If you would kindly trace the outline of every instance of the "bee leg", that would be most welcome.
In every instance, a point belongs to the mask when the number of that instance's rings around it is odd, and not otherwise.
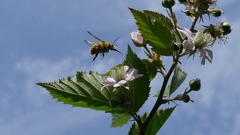
[[[90,63],[91,63],[95,60],[98,55],[99,51],[99,49],[98,47],[95,55],[93,59]]]
[[[91,63],[95,60],[98,55],[98,52],[97,52],[94,57],[93,60],[89,63]]]
[[[102,58],[101,61],[104,57],[104,52],[102,55]]]
[[[101,61],[103,59],[104,55],[104,53],[106,50],[105,44],[103,44],[103,50],[102,57]]]

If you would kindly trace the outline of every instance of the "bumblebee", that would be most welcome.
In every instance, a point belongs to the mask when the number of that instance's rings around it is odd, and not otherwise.
[[[112,44],[107,41],[105,41],[93,35],[91,32],[87,31],[89,34],[95,38],[101,42],[99,42],[95,43],[89,40],[84,40],[85,42],[86,43],[91,46],[90,50],[90,54],[94,55],[95,53],[95,55],[92,61],[90,62],[93,62],[95,60],[99,53],[102,53],[102,60],[103,58],[105,53],[107,54],[109,51],[110,50],[116,51],[122,54],[120,51],[118,51],[114,45],[115,42],[119,37],[112,43],[114,44]]]

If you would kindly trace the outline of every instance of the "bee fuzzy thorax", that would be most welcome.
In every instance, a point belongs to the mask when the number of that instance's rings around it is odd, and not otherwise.
[[[95,43],[90,49],[90,54],[93,54],[91,55],[98,53],[108,53],[109,49],[108,47],[107,49],[107,44],[111,44],[107,42],[98,42],[100,43]]]

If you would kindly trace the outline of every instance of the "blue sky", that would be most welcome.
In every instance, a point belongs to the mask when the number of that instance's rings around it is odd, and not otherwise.
[[[117,37],[121,38],[116,42],[118,49],[125,54],[127,48],[127,44],[132,44],[130,38],[130,33],[136,30],[135,22],[128,8],[129,7],[142,10],[144,9],[153,10],[166,14],[165,9],[161,7],[161,0],[143,1],[131,1],[123,0],[115,1],[105,0],[101,1],[59,0],[43,0],[39,1],[23,0],[0,0],[0,59],[1,63],[0,72],[0,134],[5,135],[77,135],[81,134],[86,135],[96,134],[101,135],[111,134],[120,135],[127,134],[132,122],[121,128],[110,128],[111,120],[111,115],[103,112],[88,109],[76,108],[56,102],[46,90],[36,85],[35,82],[51,82],[67,76],[74,76],[77,71],[86,71],[93,70],[102,73],[107,71],[116,64],[121,63],[125,57],[115,52],[111,52],[102,60],[98,58],[93,63],[89,63],[93,58],[89,53],[89,46],[84,43],[84,39],[96,40],[85,31],[89,31],[101,38],[113,42]],[[176,134],[213,135],[233,135],[240,134],[240,115],[239,98],[240,94],[239,73],[240,64],[239,59],[240,42],[239,35],[240,23],[238,7],[240,3],[236,0],[221,1],[217,4],[224,12],[223,16],[217,19],[212,17],[211,23],[216,24],[219,20],[230,22],[233,29],[227,44],[217,44],[212,48],[214,55],[213,64],[207,63],[203,67],[200,63],[200,60],[197,55],[194,60],[183,58],[181,67],[188,73],[188,77],[183,85],[187,87],[189,79],[198,78],[202,79],[202,89],[198,92],[194,92],[190,93],[191,98],[196,102],[186,104],[178,101],[179,106],[175,110],[170,118],[165,124],[162,129],[158,134],[165,134],[172,135]],[[140,113],[145,111],[149,112],[156,99],[152,97],[160,86],[156,82],[162,79],[159,76],[151,85],[153,89],[148,101],[144,105]],[[189,27],[189,19],[178,12],[180,25],[183,27]],[[141,57],[145,57],[141,49],[132,46],[135,51]],[[177,4],[174,8],[175,12],[185,9],[182,5]],[[180,87],[179,93],[183,91],[184,87]],[[210,23],[205,15],[205,21]],[[164,58],[170,62],[171,59]],[[201,27],[202,23],[197,26]]]

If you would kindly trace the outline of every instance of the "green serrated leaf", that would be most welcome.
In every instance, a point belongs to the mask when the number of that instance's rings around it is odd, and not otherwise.
[[[170,29],[169,19],[163,15],[155,12],[146,11],[144,12],[130,8],[129,8],[133,15],[135,19],[139,30],[144,38],[146,38],[150,46],[152,46],[152,50],[161,55],[168,56],[172,55],[171,47],[172,41],[175,41],[175,35],[171,33],[172,28]]]
[[[143,61],[137,57],[137,55],[131,50],[130,46],[128,46],[128,50],[125,61],[124,60],[123,65],[126,65],[130,67],[128,68],[134,68],[138,70],[138,74],[143,74],[143,77],[138,78],[128,83],[129,91],[131,98],[130,97],[131,101],[130,102],[133,109],[137,112],[145,102],[148,98],[150,90],[149,84],[150,86],[150,80],[148,72],[146,67]]]
[[[160,93],[160,91],[159,89],[153,97],[158,97]]]
[[[135,122],[134,122],[131,127],[129,132],[128,135],[139,135],[140,130],[138,124]]]
[[[84,72],[77,72],[77,73],[76,77],[69,77],[66,79],[62,79],[57,82],[49,83],[37,83],[37,85],[39,85],[48,90],[52,96],[60,102],[62,102],[65,104],[69,104],[73,106],[75,106],[93,109],[98,110],[106,111],[110,111],[114,110],[110,107],[109,102],[109,98],[113,96],[113,94],[112,90],[107,90],[101,91],[102,86],[101,82],[103,82],[105,78],[98,74],[93,72],[91,72],[88,74]]]
[[[166,121],[172,113],[174,110],[176,106],[173,106],[175,107],[164,109],[166,110],[162,110],[162,109],[157,111],[153,117],[152,120],[149,125],[147,129],[145,134],[148,135],[153,135],[157,134],[157,133],[161,128]]]
[[[163,98],[164,97],[169,97],[170,93],[170,85],[168,85],[164,92]]]
[[[156,67],[154,67],[152,63],[147,60],[143,60],[144,64],[145,64],[147,69],[147,73],[148,73],[151,80],[153,80],[157,73],[157,71]]]
[[[142,115],[141,119],[142,121],[146,121],[147,117],[148,117],[148,113],[146,112]]]
[[[174,71],[174,74],[172,78],[170,87],[169,96],[178,89],[178,88],[183,82],[186,78],[187,74],[187,73],[182,70],[179,66],[177,66]]]
[[[169,97],[170,89],[170,85],[168,85],[164,92],[163,97]],[[158,92],[152,97],[158,97],[160,93],[160,90],[156,91]]]
[[[170,30],[173,30],[174,27],[170,19],[164,15],[160,13],[153,11],[147,10],[142,11],[147,15],[148,15],[157,20]]]
[[[112,68],[107,72],[101,75],[106,76],[111,76],[110,71],[116,68],[117,67],[123,66],[121,65],[123,64],[119,64],[117,65]]]
[[[117,113],[113,113],[112,116],[112,120],[111,127],[120,127],[124,125],[124,124],[128,124],[127,123],[131,118],[131,116],[129,114],[125,113],[120,113],[122,114]]]

